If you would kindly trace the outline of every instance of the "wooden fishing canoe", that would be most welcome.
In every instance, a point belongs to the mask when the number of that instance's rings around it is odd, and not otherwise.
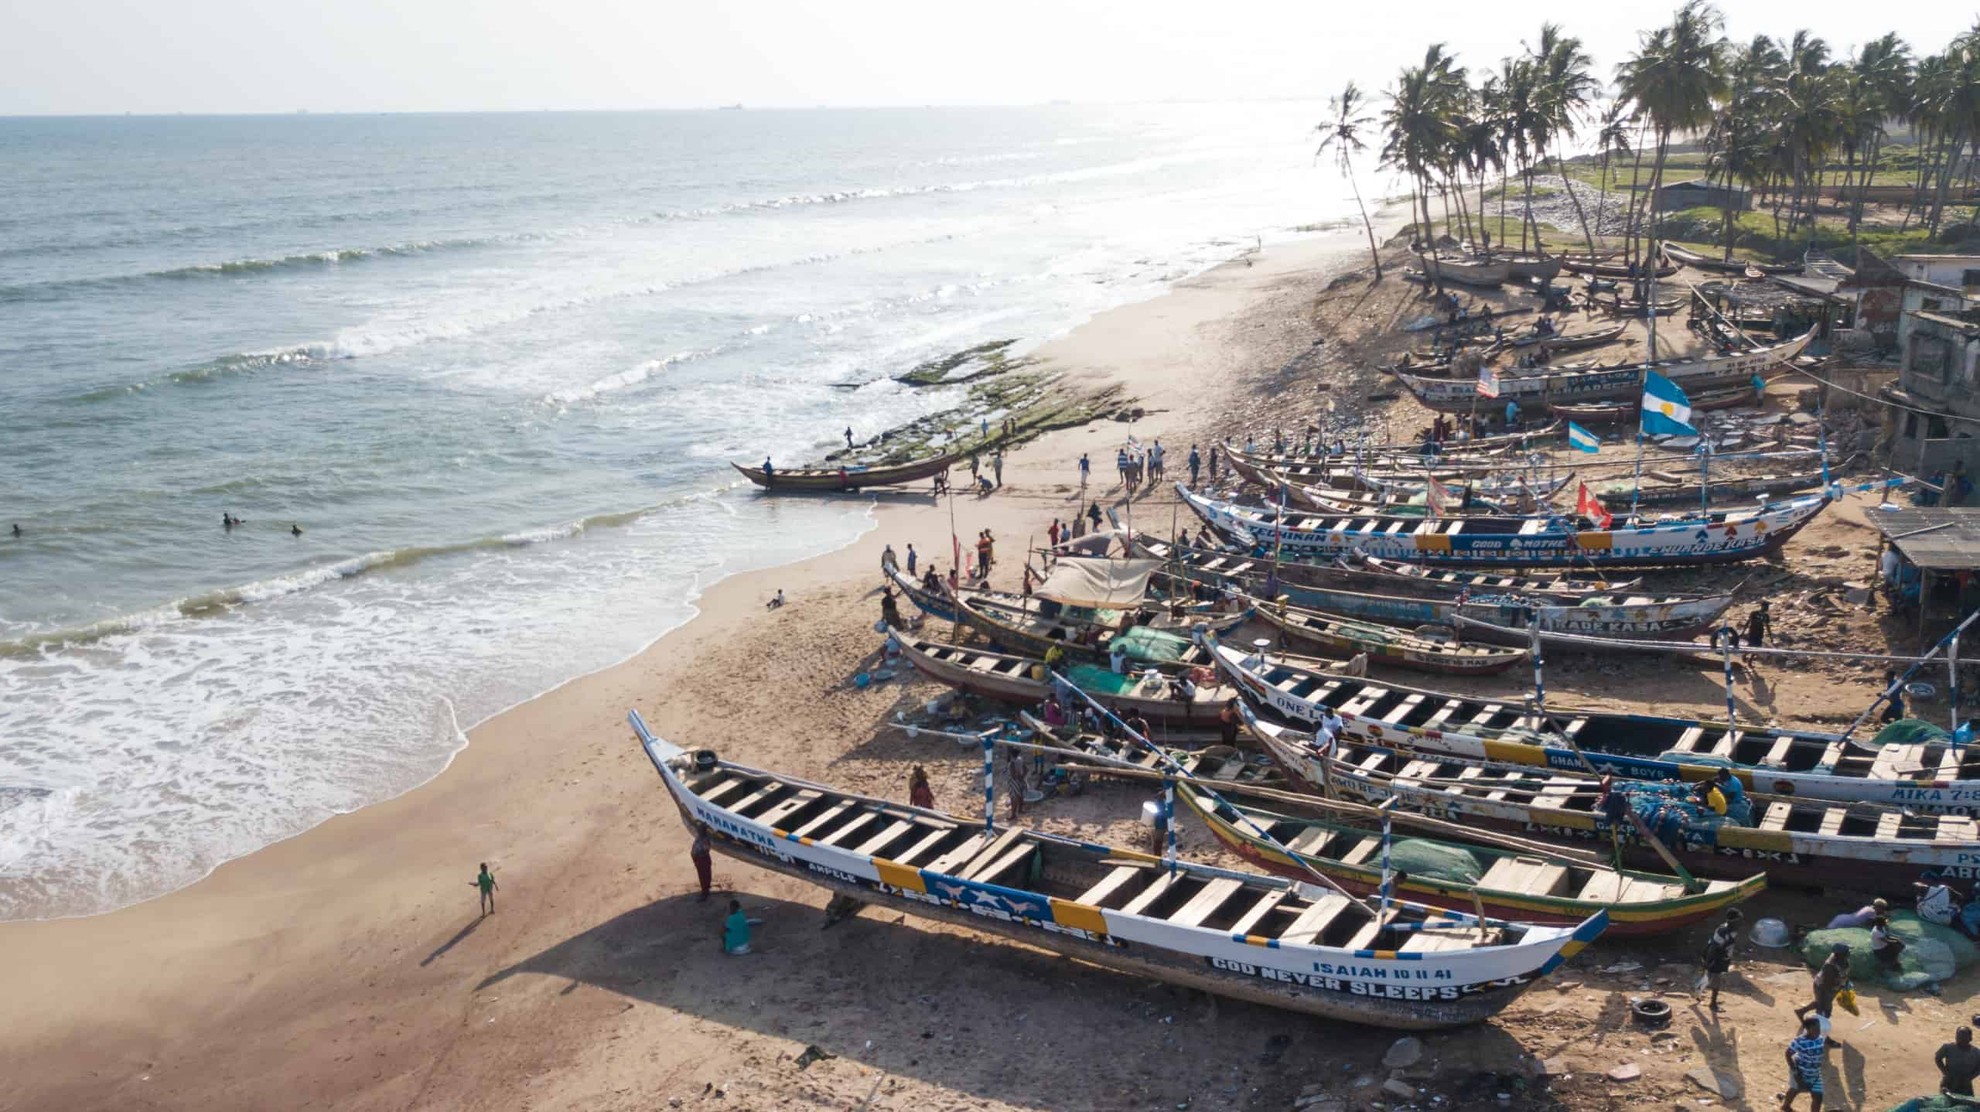
[[[1573,858],[1507,851],[1479,843],[1428,838],[1408,833],[1392,843],[1391,854],[1434,856],[1452,870],[1440,876],[1414,870],[1393,888],[1398,897],[1463,912],[1481,904],[1487,916],[1562,924],[1578,923],[1598,910],[1608,913],[1611,936],[1640,937],[1665,933],[1715,917],[1762,891],[1768,882],[1764,872],[1739,880],[1702,880],[1692,892],[1679,877],[1595,865]],[[1253,804],[1238,797],[1218,803],[1185,782],[1176,794],[1224,844],[1250,862],[1278,875],[1304,877],[1311,868],[1358,894],[1377,893],[1382,880],[1381,833]]]
[[[1441,254],[1425,254],[1417,257],[1422,266],[1422,271],[1429,280],[1485,288],[1502,286],[1511,277],[1511,268],[1506,260],[1472,256]]]
[[[1545,720],[1519,704],[1376,683],[1323,672],[1293,658],[1260,658],[1210,640],[1208,647],[1231,681],[1261,705],[1297,723],[1316,724],[1328,706],[1343,719],[1348,739],[1444,757],[1555,769],[1586,769],[1634,779],[1698,781],[1728,767],[1749,791],[1834,801],[1898,804],[1918,810],[1960,810],[1980,807],[1980,756],[1942,743],[1893,743],[1880,748],[1852,744],[1831,733],[1743,725],[1729,731],[1724,721],[1612,712],[1550,704]]]
[[[1279,765],[1263,751],[1214,743],[1186,749],[1177,742],[1165,741],[1161,754],[1130,739],[1083,731],[1070,726],[1055,730],[1030,712],[1020,712],[1019,718],[1041,744],[1065,750],[1068,755],[1093,757],[1104,763],[1129,766],[1152,775],[1184,775],[1221,789],[1237,785],[1273,787],[1283,786],[1286,778]]]
[[[953,622],[957,620],[956,609],[945,591],[932,590],[897,567],[885,572],[889,581],[923,613],[938,620]]]
[[[1711,257],[1674,244],[1667,243],[1662,247],[1667,257],[1680,264],[1710,271],[1745,275],[1748,270],[1758,271],[1762,276],[1780,274],[1800,274],[1804,268],[1801,263],[1763,264],[1741,259],[1726,260]]]
[[[1751,795],[1752,825],[1716,817],[1654,823],[1653,832],[1688,870],[1701,875],[1743,877],[1763,868],[1771,885],[1875,891],[1902,890],[1912,881],[1972,882],[1980,874],[1980,827],[1971,816],[1766,795]],[[1605,850],[1620,843],[1627,860],[1651,868],[1667,867],[1631,822],[1612,827],[1600,805],[1605,783],[1590,772],[1468,761],[1391,744],[1338,743],[1331,758],[1314,751],[1308,734],[1252,717],[1251,731],[1294,780],[1308,790],[1372,804],[1394,799],[1398,808],[1467,826]],[[1607,787],[1629,794],[1673,791],[1671,784],[1610,780]]]
[[[1548,409],[1557,416],[1581,424],[1613,424],[1636,420],[1640,411],[1640,398],[1603,402],[1549,404]],[[1699,411],[1721,410],[1756,403],[1755,392],[1748,383],[1720,389],[1699,392],[1691,397],[1691,409]]]
[[[1271,876],[1163,860],[1148,854],[911,807],[721,760],[712,750],[690,752],[653,735],[635,711],[628,720],[690,830],[705,825],[716,852],[832,890],[852,910],[870,904],[1015,940],[1109,969],[1345,1022],[1417,1030],[1463,1025],[1489,1018],[1601,934],[1608,918],[1599,912],[1573,927],[1501,923],[1408,903],[1389,904],[1387,914],[1332,890]]]
[[[1487,675],[1501,672],[1527,659],[1525,650],[1487,645],[1455,643],[1418,635],[1412,629],[1337,617],[1317,612],[1254,599],[1253,614],[1280,632],[1283,641],[1327,657],[1346,659],[1365,652],[1370,663],[1446,675]]]
[[[1053,613],[1043,599],[972,589],[949,593],[959,621],[1000,646],[1041,655],[1055,647],[1083,655],[1107,655],[1115,636],[1128,628],[1140,627],[1187,638],[1200,628],[1214,633],[1229,632],[1248,618],[1246,611],[1220,612],[1194,603],[1177,615],[1156,599],[1139,611],[1127,612],[1061,606]]]
[[[768,474],[761,468],[731,463],[732,467],[753,483],[768,490],[815,492],[855,490],[869,487],[904,484],[930,478],[967,460],[969,453],[954,453],[896,465],[871,467],[862,465],[839,468],[812,468],[778,469]]]
[[[1237,696],[1234,688],[1215,679],[1215,673],[1187,663],[1167,671],[1157,669],[1122,676],[1091,664],[1066,663],[1061,672],[1073,683],[1115,708],[1124,718],[1138,713],[1153,723],[1170,726],[1215,727],[1220,711]],[[948,686],[1003,703],[1022,706],[1038,706],[1054,691],[1049,671],[1042,659],[936,642],[891,628],[888,635],[914,669]],[[1177,683],[1184,672],[1203,675],[1193,698],[1181,698]]]
[[[1206,523],[1233,542],[1331,559],[1355,553],[1443,566],[1603,568],[1733,563],[1775,552],[1828,505],[1822,493],[1744,508],[1587,528],[1564,519],[1470,517],[1435,520],[1279,513],[1206,498],[1179,484],[1176,489],[1185,503]]]
[[[1640,397],[1647,372],[1655,371],[1689,391],[1743,385],[1756,373],[1764,373],[1799,355],[1814,334],[1812,329],[1799,336],[1771,345],[1728,354],[1689,358],[1547,370],[1526,374],[1502,374],[1498,380],[1498,396],[1492,403],[1502,407],[1508,399],[1529,407]],[[1398,372],[1397,377],[1426,407],[1443,412],[1469,412],[1479,403],[1475,381],[1465,378],[1442,378]]]

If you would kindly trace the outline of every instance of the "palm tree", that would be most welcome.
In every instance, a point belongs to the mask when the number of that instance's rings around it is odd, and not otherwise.
[[[1360,134],[1374,123],[1374,117],[1362,113],[1364,96],[1354,81],[1349,81],[1340,95],[1329,101],[1330,121],[1319,126],[1322,140],[1315,154],[1316,158],[1332,149],[1341,175],[1349,182],[1367,234],[1375,280],[1379,282],[1383,276],[1381,261],[1368,216],[1352,166],[1352,157],[1366,149]]]
[[[1628,154],[1631,149],[1631,138],[1636,122],[1630,111],[1629,103],[1625,99],[1617,98],[1609,101],[1598,116],[1599,128],[1596,142],[1601,157],[1599,173],[1600,189],[1595,223],[1598,228],[1603,226],[1609,190],[1609,174],[1611,155]]]
[[[1647,200],[1654,207],[1670,143],[1675,134],[1700,132],[1711,124],[1715,105],[1728,91],[1726,43],[1722,36],[1723,16],[1706,0],[1687,0],[1660,34],[1645,35],[1637,52],[1618,69],[1618,82],[1624,94],[1639,107],[1654,132],[1657,146]],[[1650,340],[1650,359],[1656,359],[1654,328]],[[1645,251],[1645,262],[1653,262]]]
[[[1498,112],[1499,94],[1496,80],[1488,77],[1480,87],[1470,92],[1469,109],[1459,124],[1456,138],[1460,167],[1474,179],[1477,188],[1479,233],[1483,248],[1490,251],[1490,232],[1486,227],[1486,183],[1491,172],[1505,170],[1506,156]]]
[[[1884,122],[1902,114],[1910,99],[1912,79],[1912,62],[1909,47],[1892,32],[1866,44],[1857,55],[1852,67],[1856,79],[1855,86],[1864,96],[1864,110],[1874,115],[1875,123],[1867,134],[1866,166],[1857,183],[1856,197],[1851,210],[1849,226],[1854,246],[1868,194],[1882,155],[1883,143],[1887,136]]]
[[[1548,122],[1543,111],[1539,70],[1531,58],[1503,59],[1497,81],[1499,94],[1498,115],[1502,132],[1523,181],[1524,210],[1522,218],[1521,252],[1527,252],[1529,226],[1536,240],[1538,234],[1532,211],[1533,172],[1535,167],[1535,148],[1547,141]]]
[[[1465,90],[1464,71],[1438,42],[1427,49],[1422,65],[1404,69],[1388,96],[1389,104],[1381,116],[1386,136],[1381,154],[1382,164],[1401,169],[1415,181],[1421,210],[1420,238],[1426,243],[1431,239],[1434,225],[1429,202],[1429,184],[1433,173],[1443,165]]]
[[[1545,122],[1545,129],[1536,136],[1536,157],[1544,161],[1546,149],[1554,138],[1572,139],[1587,112],[1599,84],[1590,71],[1592,62],[1578,38],[1564,35],[1559,25],[1549,22],[1543,25],[1537,45],[1529,49],[1539,76],[1540,115]],[[1592,230],[1573,183],[1568,176],[1565,160],[1558,160],[1557,168],[1583,231],[1590,255],[1594,254]]]

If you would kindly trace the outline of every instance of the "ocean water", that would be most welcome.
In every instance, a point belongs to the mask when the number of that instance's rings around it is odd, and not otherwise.
[[[1298,226],[1345,217],[1340,183],[1311,157],[1316,104],[346,117],[0,119],[0,919],[95,913],[183,887],[224,861],[420,783],[444,767],[474,722],[563,681],[622,659],[691,616],[694,596],[714,578],[847,545],[871,526],[859,502],[763,497],[738,484],[726,461],[800,463],[828,451],[848,424],[862,437],[957,403],[959,388],[907,389],[888,380],[919,362],[994,338],[1035,342]]]

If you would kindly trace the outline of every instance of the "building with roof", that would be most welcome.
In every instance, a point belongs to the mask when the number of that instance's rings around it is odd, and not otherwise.
[[[1980,255],[1905,254],[1896,256],[1890,262],[1909,279],[1955,290],[1968,297],[1980,296]]]
[[[1980,507],[1913,507],[1888,504],[1864,509],[1866,519],[1882,536],[1879,576],[1900,605],[1917,604],[1921,635],[1931,622],[1961,619],[1980,603],[1980,519]]]
[[[1750,192],[1744,188],[1710,183],[1703,179],[1692,179],[1660,185],[1653,195],[1653,209],[1658,212],[1667,212],[1702,206],[1737,211],[1746,211],[1750,206]]]

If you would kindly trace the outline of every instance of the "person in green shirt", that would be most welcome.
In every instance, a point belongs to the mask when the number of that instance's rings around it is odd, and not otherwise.
[[[741,956],[751,953],[751,921],[747,918],[739,900],[731,899],[729,906],[729,913],[724,922],[723,935],[723,948],[725,953],[731,956]]]
[[[479,874],[471,884],[479,889],[481,914],[486,916],[494,913],[495,907],[494,893],[499,887],[485,862],[480,864]]]

